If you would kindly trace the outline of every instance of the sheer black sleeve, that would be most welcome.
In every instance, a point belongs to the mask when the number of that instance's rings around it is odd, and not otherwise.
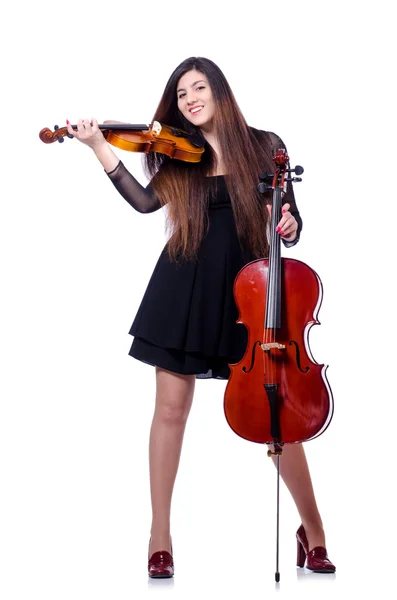
[[[293,241],[289,242],[286,240],[282,239],[283,244],[287,247],[291,247],[295,245],[299,240],[302,227],[302,220],[298,209],[296,203],[294,193],[293,186],[291,182],[287,182],[286,194],[283,199],[283,203],[289,203],[290,207],[289,211],[295,218],[298,224],[297,237]],[[279,149],[285,149],[286,151],[286,146],[279,136],[272,132],[267,132],[270,139],[272,151],[274,155]]]
[[[129,204],[136,210],[141,213],[151,213],[161,208],[160,202],[150,184],[145,188],[138,182],[120,161],[114,170],[106,173],[118,191]]]

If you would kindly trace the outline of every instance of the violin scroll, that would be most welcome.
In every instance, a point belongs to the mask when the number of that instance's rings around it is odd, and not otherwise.
[[[66,127],[59,128],[59,126],[55,124],[53,133],[49,128],[44,128],[40,131],[39,136],[42,141],[47,144],[52,143],[56,141],[60,142],[60,143],[64,141],[64,137],[66,136],[70,138],[74,138],[68,131]]]

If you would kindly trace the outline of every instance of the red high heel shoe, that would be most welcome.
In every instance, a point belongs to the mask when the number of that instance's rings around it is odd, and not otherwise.
[[[306,568],[318,573],[335,573],[336,567],[331,562],[328,557],[326,548],[318,546],[309,551],[308,540],[303,525],[301,525],[296,533],[297,543],[297,567],[304,567],[306,560]]]
[[[169,578],[173,577],[174,573],[174,567],[173,556],[167,551],[160,550],[152,554],[148,561],[148,573],[149,577],[154,578]],[[172,552],[172,543],[171,545],[171,554]],[[150,547],[150,541],[149,544]]]

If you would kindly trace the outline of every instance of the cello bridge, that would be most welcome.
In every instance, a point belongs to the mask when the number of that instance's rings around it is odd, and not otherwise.
[[[272,349],[276,349],[280,350],[285,349],[285,345],[284,344],[280,344],[276,342],[272,342],[274,343],[265,343],[261,344],[261,348],[266,352],[270,351]]]

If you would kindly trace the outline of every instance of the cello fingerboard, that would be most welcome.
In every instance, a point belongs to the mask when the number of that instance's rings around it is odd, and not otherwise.
[[[265,329],[275,329],[281,327],[281,247],[280,236],[276,231],[276,227],[281,215],[281,188],[276,187],[273,192],[272,215],[270,233],[269,262],[268,282],[266,304]]]

